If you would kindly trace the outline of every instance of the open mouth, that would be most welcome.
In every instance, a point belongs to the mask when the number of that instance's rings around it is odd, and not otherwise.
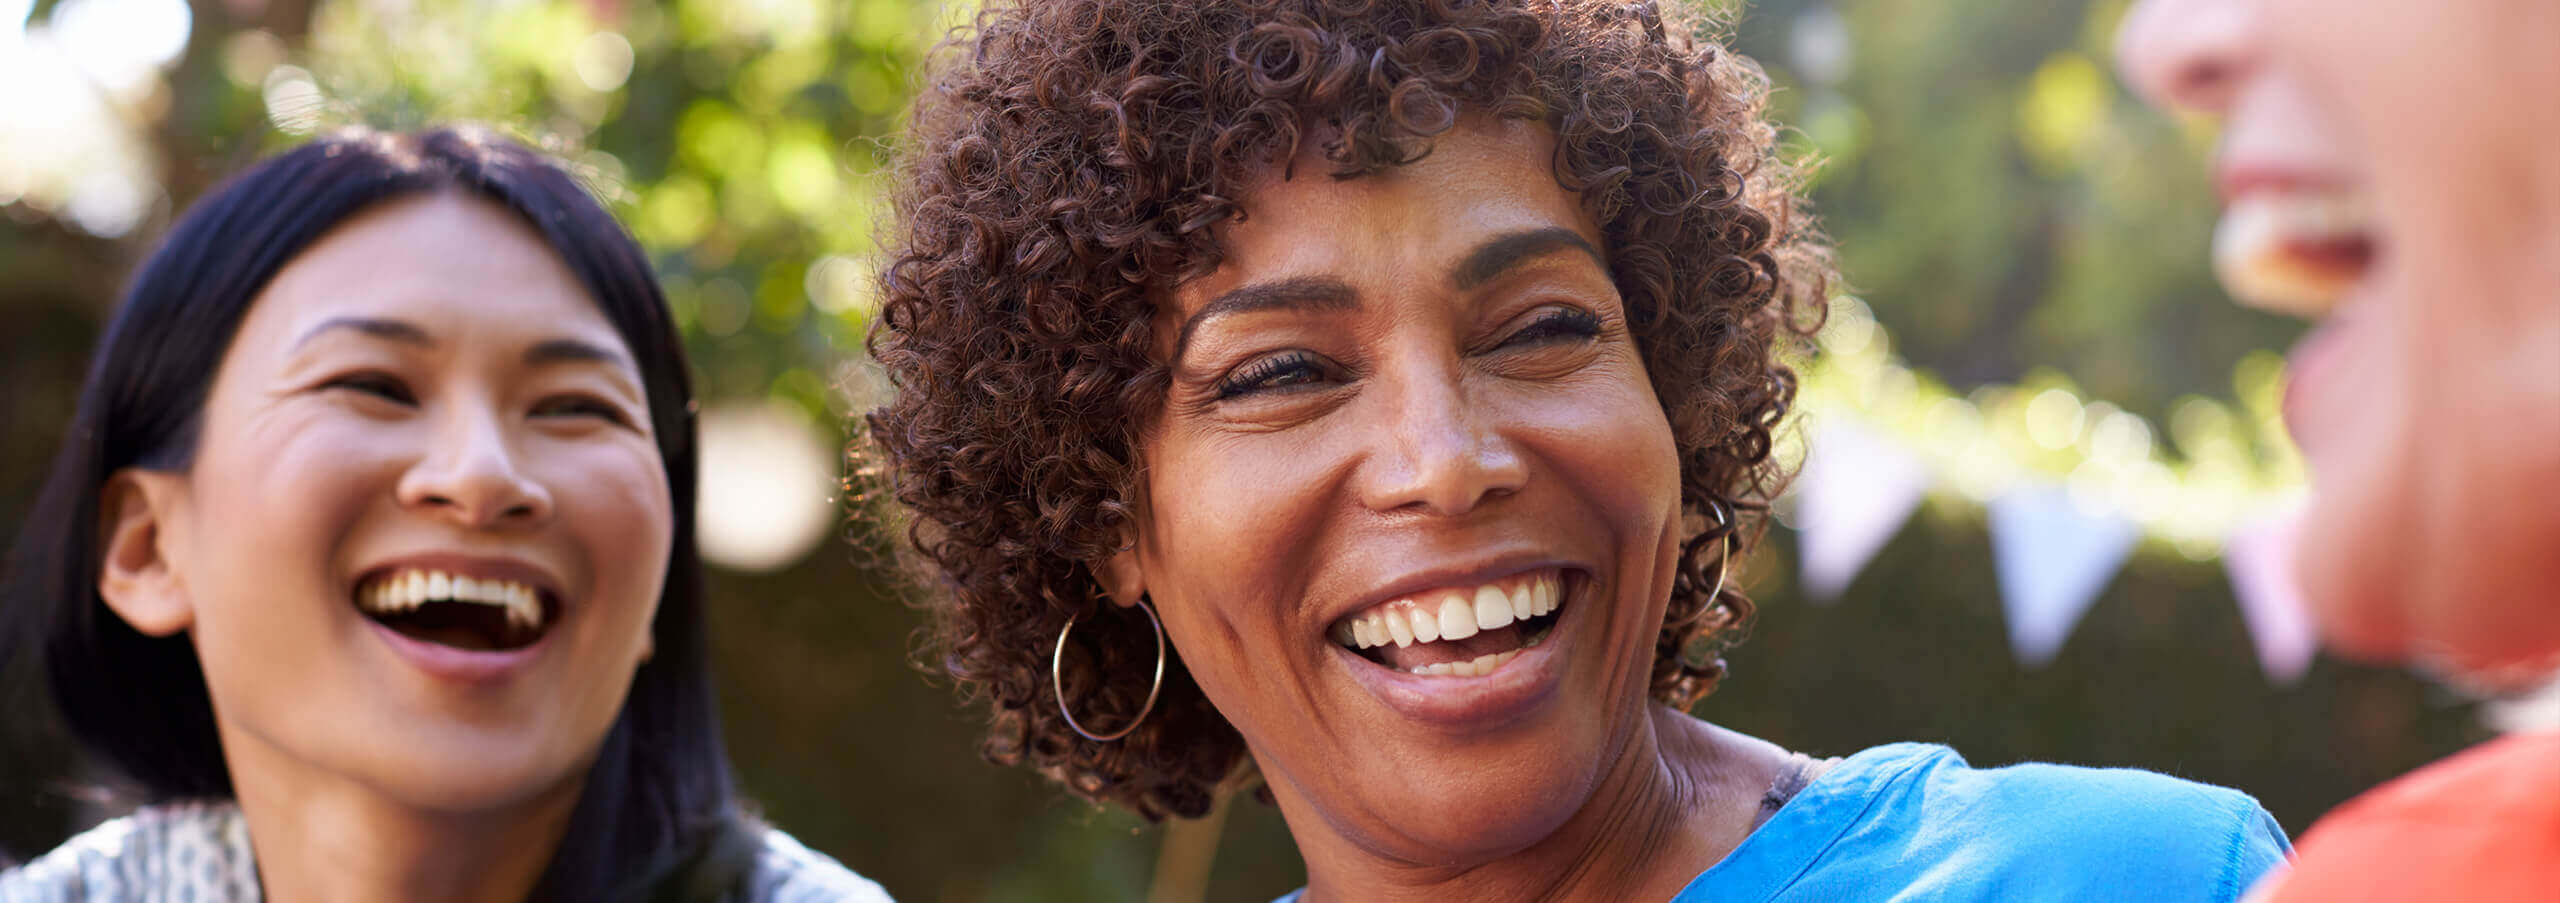
[[[2379,251],[2371,205],[2362,193],[2346,187],[2294,187],[2254,190],[2233,199],[2226,208],[2213,241],[2215,273],[2229,292],[2242,303],[2271,311],[2315,318],[2328,314],[2372,267]]]
[[[523,648],[539,640],[560,609],[557,599],[545,590],[511,580],[474,578],[441,571],[404,568],[375,574],[359,582],[355,596],[356,606],[366,617],[410,639],[471,651],[506,651]]]
[[[1569,584],[1564,570],[1551,568],[1521,574],[1481,586],[1441,588],[1390,601],[1341,618],[1330,627],[1332,641],[1383,667],[1423,676],[1472,677],[1488,674],[1544,640],[1554,630]]]

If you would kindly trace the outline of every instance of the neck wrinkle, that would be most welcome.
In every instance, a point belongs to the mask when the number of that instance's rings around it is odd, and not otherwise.
[[[224,727],[221,732],[238,804],[247,827],[262,897],[271,903],[343,900],[516,902],[528,899],[562,841],[584,786],[581,773],[520,803],[495,811],[459,813],[430,811],[391,800],[359,782],[294,763],[261,740]]]

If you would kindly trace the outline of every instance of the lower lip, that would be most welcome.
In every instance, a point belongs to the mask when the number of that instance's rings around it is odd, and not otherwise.
[[[397,654],[413,666],[433,677],[458,683],[475,684],[501,683],[526,670],[547,646],[550,633],[547,628],[535,642],[519,648],[500,651],[468,650],[414,639],[369,618],[365,622]]]
[[[1583,605],[1561,605],[1556,622],[1538,644],[1527,648],[1489,674],[1468,677],[1416,675],[1377,664],[1329,640],[1325,645],[1365,689],[1406,718],[1442,727],[1476,729],[1497,727],[1522,717],[1554,694],[1561,681],[1568,615]]]

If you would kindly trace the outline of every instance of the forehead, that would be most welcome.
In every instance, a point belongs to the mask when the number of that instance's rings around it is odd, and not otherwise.
[[[1576,195],[1559,184],[1552,168],[1554,136],[1540,124],[1471,116],[1433,142],[1430,154],[1414,163],[1348,179],[1334,178],[1317,140],[1309,140],[1288,172],[1276,164],[1260,172],[1238,199],[1246,217],[1219,228],[1224,257],[1218,270],[1178,287],[1170,300],[1177,312],[1191,313],[1222,293],[1251,282],[1305,275],[1332,275],[1357,287],[1401,285],[1423,277],[1436,279],[1491,236],[1561,226],[1580,234],[1593,248],[1606,248],[1596,224]]]
[[[574,336],[621,347],[620,338],[579,279],[537,231],[514,213],[491,202],[453,191],[391,200],[365,210],[333,228],[281,268],[248,312],[235,347],[244,350],[285,341],[335,317],[364,316],[405,320],[435,333],[461,337]]]

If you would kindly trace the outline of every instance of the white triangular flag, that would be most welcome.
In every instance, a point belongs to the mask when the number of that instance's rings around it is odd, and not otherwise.
[[[1804,589],[1811,600],[1824,603],[1836,599],[1899,529],[1920,502],[1929,482],[1926,465],[1919,457],[1856,422],[1843,419],[1826,419],[1818,426],[1796,487],[1799,561]]]
[[[2297,504],[2234,532],[2225,543],[2224,558],[2242,617],[2265,676],[2276,685],[2292,685],[2307,671],[2317,647],[2317,635],[2293,572],[2297,530],[2303,509]]]
[[[2029,667],[2040,667],[2052,661],[2078,621],[2126,559],[2140,534],[2133,522],[2113,512],[2084,510],[2062,487],[2049,485],[2023,486],[1993,500],[1987,507],[1996,568],[2014,652]]]

